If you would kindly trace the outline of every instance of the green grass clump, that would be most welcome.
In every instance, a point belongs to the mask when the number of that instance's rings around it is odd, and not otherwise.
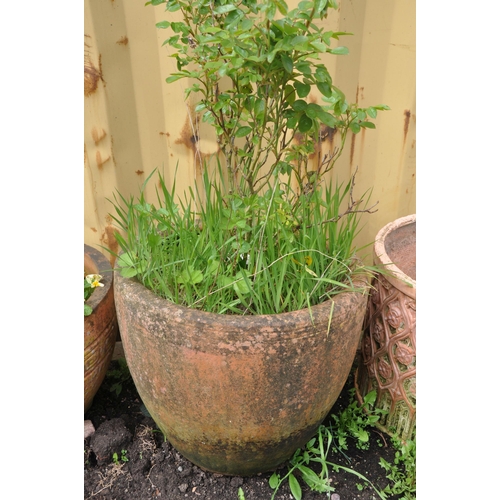
[[[156,294],[177,304],[222,314],[272,314],[297,310],[317,304],[344,290],[352,289],[352,273],[363,269],[355,255],[353,240],[357,233],[361,210],[344,209],[352,200],[352,182],[335,188],[324,186],[307,194],[296,195],[290,184],[277,182],[264,193],[245,194],[228,193],[224,186],[211,180],[205,170],[202,189],[189,192],[182,202],[176,201],[175,186],[169,190],[160,174],[156,204],[147,203],[144,193],[145,183],[138,199],[116,196],[113,203],[117,215],[113,217],[122,233],[115,234],[122,251],[117,263],[123,276],[134,277]],[[197,192],[204,192],[203,198]]]

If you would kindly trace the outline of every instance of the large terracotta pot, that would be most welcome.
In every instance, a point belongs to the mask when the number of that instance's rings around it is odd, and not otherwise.
[[[409,215],[390,223],[378,232],[374,246],[374,262],[385,266],[387,274],[379,274],[374,281],[369,301],[362,345],[362,360],[359,365],[355,377],[356,393],[359,401],[374,388],[377,393],[376,407],[388,411],[377,424],[381,429],[392,436],[405,440],[411,438],[416,422],[416,215]]]
[[[88,316],[84,316],[84,411],[86,412],[91,406],[93,399],[103,380],[110,363],[115,345],[118,328],[114,301],[113,278],[112,266],[102,253],[87,245],[84,245],[84,264],[85,274],[101,274],[104,287],[98,287],[87,301],[94,311]]]
[[[313,324],[308,310],[275,315],[252,316],[218,315],[181,307],[158,297],[135,280],[124,278],[115,270],[115,296],[118,321],[126,359],[139,394],[152,417],[174,447],[188,459],[203,469],[224,474],[245,476],[273,469],[285,461],[313,436],[335,402],[350,372],[360,340],[368,293],[367,282],[360,282],[366,293],[344,293],[336,296],[332,315],[332,301],[312,307]]]

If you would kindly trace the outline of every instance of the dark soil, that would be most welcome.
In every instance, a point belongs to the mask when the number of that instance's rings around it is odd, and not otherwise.
[[[181,456],[164,438],[142,403],[131,378],[121,382],[121,391],[118,397],[112,389],[117,380],[118,361],[113,361],[106,378],[94,399],[92,406],[85,415],[85,419],[92,422],[95,432],[92,436],[85,438],[84,473],[85,499],[104,500],[141,500],[162,498],[172,500],[237,500],[240,486],[244,493],[245,500],[269,500],[273,492],[268,483],[271,472],[259,474],[253,477],[231,477],[203,471]],[[391,446],[389,437],[373,429],[369,450],[358,450],[353,442],[349,444],[348,455],[350,463],[337,451],[328,458],[333,462],[353,469],[367,477],[377,488],[382,489],[389,483],[379,463],[380,456],[392,463],[395,451]],[[357,485],[362,482],[356,476],[343,471],[336,473],[332,471],[330,476],[336,492],[329,495],[331,500],[369,500],[380,498],[368,484],[360,491]],[[331,412],[336,413],[349,404],[349,390],[353,387],[351,375]],[[299,479],[303,493],[303,500],[324,499],[328,496],[324,493],[313,492]],[[288,500],[293,499],[286,480],[276,495],[275,500]],[[289,469],[284,463],[277,471],[283,477]]]

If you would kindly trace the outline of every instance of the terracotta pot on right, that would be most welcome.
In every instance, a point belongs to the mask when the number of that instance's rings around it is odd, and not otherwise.
[[[377,393],[376,407],[388,411],[378,422],[378,427],[390,435],[397,437],[405,441],[411,437],[416,424],[416,215],[410,215],[389,223],[378,232],[374,246],[374,263],[384,265],[387,274],[380,274],[375,278],[369,300],[362,344],[362,357],[357,370],[355,380],[357,398],[361,402],[366,394],[374,389]]]

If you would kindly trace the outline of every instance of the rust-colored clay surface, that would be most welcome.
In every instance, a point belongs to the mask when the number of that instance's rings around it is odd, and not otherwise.
[[[344,293],[336,297],[330,331],[328,331],[331,301],[312,308],[314,325],[307,310],[277,315],[254,316],[220,315],[202,312],[178,306],[158,297],[133,279],[125,279],[115,270],[115,298],[121,338],[129,367],[140,396],[154,419],[176,449],[194,463],[207,470],[234,475],[250,475],[272,469],[286,460],[314,434],[336,400],[349,374],[360,338],[363,318],[366,310],[367,293]]]
[[[99,274],[103,277],[101,281],[104,286],[96,289],[87,302],[93,309],[92,314],[84,317],[84,412],[90,407],[93,399],[104,378],[113,354],[118,328],[114,301],[113,274],[110,262],[105,258],[103,254],[90,246],[84,244],[84,266],[86,274]]]

